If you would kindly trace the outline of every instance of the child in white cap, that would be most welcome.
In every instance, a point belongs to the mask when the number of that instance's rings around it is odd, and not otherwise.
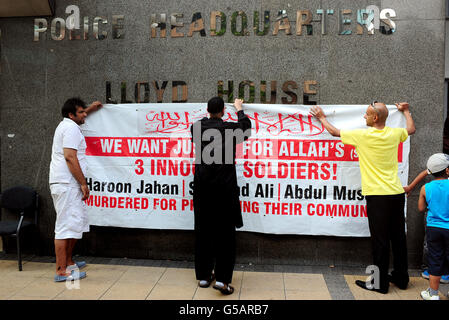
[[[423,213],[427,208],[427,224],[426,239],[428,248],[429,280],[429,288],[421,292],[422,298],[426,300],[439,300],[438,290],[441,276],[449,273],[449,171],[449,154],[438,153],[431,156],[427,162],[427,170],[435,179],[421,187],[418,203],[418,209]]]

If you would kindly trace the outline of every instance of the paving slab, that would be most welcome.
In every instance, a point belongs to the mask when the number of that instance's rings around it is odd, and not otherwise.
[[[88,261],[88,265],[81,270],[88,274],[85,279],[68,283],[54,283],[53,278],[55,270],[54,257],[27,257],[23,264],[23,271],[18,271],[16,257],[0,255],[0,300],[21,300],[194,300],[198,301],[213,300],[415,300],[421,300],[420,292],[428,287],[428,281],[420,276],[420,270],[409,270],[411,277],[407,290],[401,290],[391,283],[389,293],[385,295],[361,289],[355,285],[355,280],[366,280],[365,268],[360,267],[328,266],[290,266],[274,265],[268,266],[236,265],[232,285],[236,291],[229,297],[212,288],[213,282],[209,288],[199,288],[192,262],[187,262],[117,259],[110,259],[90,257],[76,257],[80,260]],[[449,300],[447,296],[449,284],[441,284],[440,289],[440,300]]]

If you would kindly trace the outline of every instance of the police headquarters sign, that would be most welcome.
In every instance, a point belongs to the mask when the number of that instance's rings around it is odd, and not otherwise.
[[[127,21],[132,18],[119,13],[108,16],[82,16],[80,8],[74,4],[66,8],[66,16],[52,19],[38,18],[34,19],[34,41],[39,42],[48,39],[56,41],[119,41],[140,34],[151,43],[157,44],[163,41],[174,41],[181,38],[198,38],[261,37],[269,41],[274,37],[286,36],[293,41],[299,37],[305,37],[338,35],[342,37],[353,36],[371,36],[376,33],[386,37],[393,35],[397,28],[395,21],[396,13],[393,9],[374,6],[359,9],[323,8],[314,10],[289,8],[290,17],[286,10],[270,11],[266,10],[252,11],[233,11],[229,7],[230,13],[217,10],[208,12],[160,13],[149,12],[146,27],[137,29],[136,24],[127,25]],[[227,102],[233,102],[235,97],[244,98],[247,103],[315,104],[319,86],[319,80],[307,78],[299,83],[292,79],[284,79],[281,83],[277,81],[261,80],[257,84],[249,74],[247,79],[236,80],[230,79],[216,79],[218,96],[227,97]],[[157,79],[146,81],[136,81],[132,83],[125,81],[118,83],[109,80],[105,80],[105,102],[110,103],[143,103],[167,101],[167,89],[171,87],[171,102],[188,102],[189,85],[187,79],[174,79],[170,81]],[[277,93],[281,91],[282,97]],[[150,95],[150,90],[155,93]]]
[[[372,35],[377,28],[383,35],[390,35],[396,31],[396,23],[391,19],[397,16],[393,9],[380,9],[376,6],[368,6],[367,8],[359,9],[355,11],[347,9],[317,9],[314,13],[310,10],[297,10],[294,19],[289,18],[286,10],[280,10],[274,15],[275,21],[271,22],[272,12],[268,11],[256,11],[252,12],[234,11],[230,17],[221,11],[213,11],[209,13],[196,12],[191,14],[177,13],[150,13],[149,29],[138,31],[146,33],[149,40],[157,38],[169,38],[192,37],[197,34],[202,37],[220,37],[230,32],[235,36],[276,36],[281,32],[290,35],[294,34],[298,36],[318,34],[313,28],[312,22],[319,21],[321,26],[319,33],[323,35],[329,34],[352,35],[351,25],[356,24],[356,34],[360,35],[365,34]],[[46,18],[37,18],[34,22],[34,41],[40,41],[41,35],[47,34],[49,25],[51,39],[59,41],[66,39],[66,30],[68,30],[68,40],[89,40],[90,29],[95,40],[104,40],[109,37],[113,39],[125,39],[124,27],[126,19],[124,15],[112,15],[110,20],[103,16],[81,18],[79,9],[76,5],[67,6],[66,13],[72,13],[66,18],[53,18],[50,23]],[[337,19],[337,28],[329,31],[329,19]],[[208,19],[210,28],[206,31],[204,19]],[[185,17],[191,17],[190,23],[185,22]],[[108,29],[112,32],[112,36],[109,35]],[[171,30],[167,31],[169,25]]]
[[[249,139],[238,146],[236,159],[237,173],[244,224],[241,230],[265,233],[349,236],[369,236],[365,201],[362,194],[358,158],[354,148],[329,135],[320,123],[309,116],[309,106],[297,105],[292,106],[251,104],[245,106],[245,112],[252,121],[252,131]],[[192,194],[195,152],[190,135],[190,125],[207,115],[205,103],[187,104],[152,104],[108,105],[87,119],[83,129],[86,138],[89,169],[87,180],[92,193],[86,202],[93,225],[159,229],[193,229],[193,209]],[[348,129],[365,128],[363,116],[367,105],[329,105],[322,106],[330,121],[338,127]],[[408,174],[409,139],[398,148],[399,174],[401,181],[405,186]],[[386,124],[393,127],[405,127],[405,117],[393,106],[389,106],[390,115]],[[236,112],[229,107],[223,120],[236,121]]]

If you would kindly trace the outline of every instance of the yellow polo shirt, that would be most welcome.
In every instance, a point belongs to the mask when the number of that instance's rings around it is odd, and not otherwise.
[[[406,140],[408,136],[407,130],[403,128],[395,128],[385,127],[381,130],[373,128],[366,129],[344,130],[340,130],[341,139],[344,144],[348,144],[355,147],[358,155],[361,175],[362,189],[362,195],[393,195],[403,193],[404,191],[398,175],[398,145]]]

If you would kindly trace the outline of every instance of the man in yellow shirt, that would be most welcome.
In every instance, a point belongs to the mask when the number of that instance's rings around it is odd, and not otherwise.
[[[408,136],[415,133],[416,129],[410,112],[408,103],[395,104],[399,111],[403,112],[406,119],[406,128],[391,128],[385,125],[388,114],[388,110],[385,104],[373,101],[368,107],[364,116],[368,129],[342,130],[336,128],[328,122],[322,109],[317,106],[312,107],[310,113],[317,118],[331,135],[341,138],[342,142],[355,147],[358,155],[362,182],[362,194],[366,198],[368,220],[371,237],[373,260],[374,265],[379,268],[379,288],[373,288],[361,280],[357,280],[356,284],[364,289],[377,291],[384,294],[388,292],[389,282],[395,283],[401,289],[406,289],[409,281],[404,211],[405,199],[404,190],[398,176],[398,145],[406,140]],[[390,240],[392,249],[394,267],[390,276],[388,273],[390,249]]]

